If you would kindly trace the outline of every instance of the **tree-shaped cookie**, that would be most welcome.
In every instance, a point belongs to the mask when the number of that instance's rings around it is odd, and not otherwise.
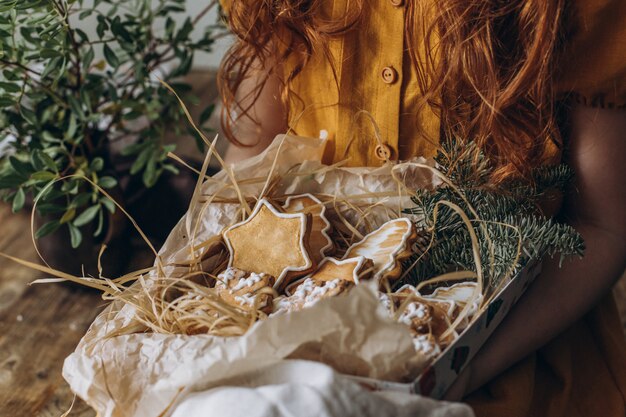
[[[360,241],[350,247],[344,256],[345,259],[361,256],[370,259],[374,262],[374,279],[378,280],[398,278],[401,272],[401,261],[411,255],[411,246],[417,237],[414,224],[407,218],[399,218],[385,223],[378,229],[367,235]]]
[[[230,254],[229,267],[251,272],[268,274],[276,278],[275,288],[282,288],[294,279],[305,275],[315,268],[315,264],[309,255],[308,243],[310,234],[311,215],[303,213],[290,214],[281,212],[265,199],[260,199],[248,219],[232,226],[224,232],[224,239]]]

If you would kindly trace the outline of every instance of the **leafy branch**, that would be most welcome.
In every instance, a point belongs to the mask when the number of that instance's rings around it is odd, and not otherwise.
[[[218,2],[210,1],[198,15],[185,17],[185,0],[0,0],[0,150],[0,197],[11,203],[14,211],[22,209],[26,202],[46,190],[39,200],[38,212],[49,220],[37,232],[38,238],[64,227],[68,227],[73,246],[79,246],[85,231],[103,237],[108,214],[116,208],[90,184],[76,179],[82,175],[104,189],[118,188],[122,177],[139,176],[147,188],[153,186],[164,172],[178,172],[165,156],[174,148],[164,142],[164,133],[173,126],[177,133],[182,133],[183,115],[175,99],[151,74],[155,70],[189,100],[194,100],[189,86],[176,80],[188,73],[197,52],[211,52],[215,39],[226,32],[222,27],[202,23],[207,14]],[[127,142],[121,153],[124,157],[134,159],[129,169],[117,166],[111,158],[111,145]],[[80,27],[93,24],[95,35],[86,34]]]

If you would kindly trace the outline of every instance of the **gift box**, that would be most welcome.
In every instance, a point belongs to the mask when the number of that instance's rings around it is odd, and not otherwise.
[[[215,254],[215,239],[224,229],[240,220],[242,210],[251,210],[245,199],[262,195],[291,196],[307,193],[350,203],[336,206],[330,211],[355,228],[376,228],[390,219],[402,217],[402,208],[410,202],[411,190],[437,187],[442,181],[434,172],[435,161],[419,158],[403,163],[374,168],[346,168],[321,164],[324,140],[281,135],[260,155],[223,171],[199,184],[187,214],[174,229],[159,254],[153,270],[138,277],[128,295],[119,297],[97,318],[74,352],[65,362],[63,374],[73,390],[103,416],[142,416],[167,415],[185,395],[219,386],[234,376],[276,364],[286,365],[295,360],[315,360],[331,366],[338,372],[371,389],[409,392],[440,398],[521,295],[540,269],[540,263],[531,261],[483,305],[463,332],[433,362],[417,354],[407,327],[391,319],[369,285],[358,285],[345,296],[322,300],[309,308],[256,321],[244,331],[238,332],[233,322],[219,323],[232,336],[212,335],[207,329],[181,334],[176,326],[191,316],[187,312],[155,332],[159,317],[145,318],[171,301],[151,298],[152,305],[141,305],[135,300],[141,294],[161,291],[158,283],[164,276],[193,284],[202,272],[224,266],[225,258]],[[191,275],[189,258],[195,262]],[[367,212],[353,209],[367,206]]]

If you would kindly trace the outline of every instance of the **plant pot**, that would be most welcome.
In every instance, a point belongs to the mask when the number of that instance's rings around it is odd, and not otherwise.
[[[83,233],[83,240],[78,248],[72,248],[68,227],[62,227],[55,232],[39,239],[37,243],[40,252],[44,260],[50,267],[73,275],[98,277],[100,273],[98,266],[98,260],[102,245],[107,245],[106,249],[100,258],[102,269],[102,274],[107,277],[116,277],[126,272],[126,268],[132,255],[132,246],[128,238],[129,228],[129,223],[124,214],[119,209],[113,214],[106,212],[104,228],[105,232],[98,237],[94,237],[95,225],[91,224],[81,229]],[[37,227],[53,218],[39,217],[36,218]],[[113,190],[112,196],[118,199],[118,195],[121,195],[121,190]]]

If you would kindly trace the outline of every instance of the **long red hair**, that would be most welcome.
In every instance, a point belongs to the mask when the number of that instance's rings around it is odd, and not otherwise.
[[[443,136],[475,141],[495,164],[494,183],[513,177],[527,177],[531,169],[546,162],[549,146],[560,143],[559,131],[555,121],[553,78],[565,0],[436,0],[432,10],[424,10],[416,0],[407,0],[406,41],[411,59],[419,76],[420,93],[425,105],[436,107],[441,115]],[[289,59],[289,70],[279,75],[283,86],[282,99],[286,105],[292,93],[291,84],[313,54],[324,54],[332,66],[328,44],[332,39],[343,35],[357,25],[363,9],[363,0],[354,0],[348,15],[335,20],[323,15],[321,5],[325,0],[232,0],[228,13],[228,22],[237,39],[223,61],[220,69],[219,84],[225,107],[222,123],[231,141],[238,142],[232,134],[231,110],[236,103],[235,94],[244,79],[258,66],[266,68],[266,77],[275,72],[277,63]],[[238,111],[246,114],[265,84],[263,79],[246,100],[249,106]],[[425,38],[425,48],[416,47],[415,40]],[[417,30],[426,30],[425,36],[417,37]],[[425,57],[416,56],[420,50],[428,51]]]

